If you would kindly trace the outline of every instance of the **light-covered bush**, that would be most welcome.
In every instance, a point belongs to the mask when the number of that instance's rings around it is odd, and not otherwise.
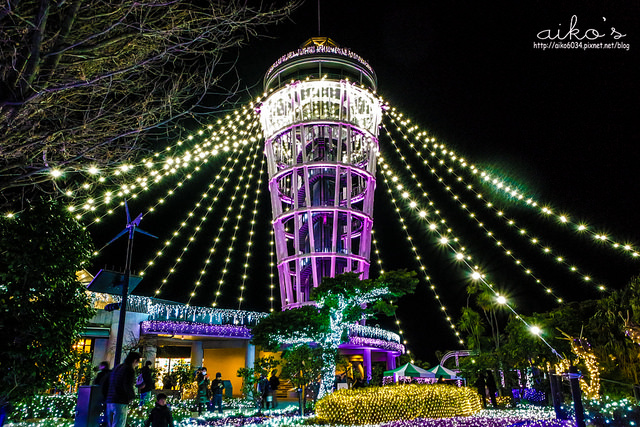
[[[350,390],[339,390],[318,401],[316,407],[316,414],[318,418],[331,424],[342,424],[346,425],[363,424],[375,424],[403,419],[426,418],[445,418],[459,416],[470,416],[482,409],[480,398],[475,390],[467,387],[457,387],[450,385],[430,385],[409,384]]]

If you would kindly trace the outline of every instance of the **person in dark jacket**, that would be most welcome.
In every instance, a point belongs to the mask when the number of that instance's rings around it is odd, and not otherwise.
[[[277,408],[277,395],[276,397],[277,390],[280,384],[280,381],[277,375],[277,371],[274,369],[269,379],[270,387],[272,396],[272,400],[271,404],[272,408],[273,409]]]
[[[106,382],[107,388],[105,389],[104,396],[106,399],[106,393],[108,390],[108,379],[111,372],[108,361],[102,361],[98,366],[99,371],[95,378],[94,377],[93,385],[98,385],[103,386]]]
[[[264,408],[266,403],[266,409],[269,409],[269,404],[265,401],[270,391],[270,385],[269,381],[264,374],[261,374],[256,386],[257,390],[257,404],[258,414],[260,414],[262,409]]]
[[[206,409],[208,400],[209,382],[209,378],[207,374],[207,369],[203,367],[204,368],[199,369],[196,375],[196,381],[198,388],[197,394],[198,412],[200,415]]]
[[[141,358],[140,354],[136,352],[132,352],[128,354],[123,363],[115,367],[110,376],[109,385],[106,402],[107,406],[107,418],[109,427],[126,427],[126,422],[129,402],[136,398],[134,389],[135,379],[135,368],[138,364]]]
[[[148,427],[174,427],[172,416],[170,408],[166,404],[167,395],[163,393],[158,393],[155,407],[151,411],[149,417],[143,426]]]
[[[106,399],[108,391],[110,374],[111,372],[108,361],[102,361],[98,366],[99,371],[94,380],[92,385],[96,385],[100,386],[99,388],[99,399],[98,399],[101,413],[100,418],[100,426],[102,427],[107,425],[106,410]]]
[[[219,413],[221,414],[223,413],[222,406],[222,397],[224,388],[224,383],[221,377],[221,372],[217,372],[215,378],[211,383],[211,389],[213,404],[213,411],[217,408]]]
[[[151,392],[154,388],[154,383],[152,377],[151,367],[152,363],[151,361],[146,361],[145,366],[140,370],[140,374],[142,378],[143,383],[137,387],[140,395],[140,399],[139,406],[143,406],[150,398]]]

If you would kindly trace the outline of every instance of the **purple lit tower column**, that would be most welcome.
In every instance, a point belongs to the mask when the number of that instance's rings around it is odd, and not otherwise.
[[[268,70],[264,82],[266,96],[260,108],[260,117],[265,139],[265,154],[267,158],[282,309],[289,309],[310,303],[310,290],[319,285],[323,277],[332,277],[347,272],[361,273],[363,280],[369,275],[375,182],[376,155],[378,148],[378,128],[381,118],[381,103],[372,93],[376,90],[376,76],[369,64],[350,50],[339,47],[328,38],[314,38],[305,43],[300,50],[284,55]]]

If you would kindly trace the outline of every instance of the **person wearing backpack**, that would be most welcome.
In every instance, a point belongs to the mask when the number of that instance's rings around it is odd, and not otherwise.
[[[141,358],[140,354],[136,352],[130,352],[123,362],[114,368],[109,378],[109,386],[106,400],[107,410],[107,419],[109,427],[125,427],[127,418],[128,408],[128,403],[137,397],[134,390],[135,376],[135,366],[137,366]]]

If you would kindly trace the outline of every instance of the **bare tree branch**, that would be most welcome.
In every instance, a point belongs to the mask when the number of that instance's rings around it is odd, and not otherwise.
[[[239,87],[233,61],[229,54],[267,26],[287,19],[300,0],[272,0],[276,3],[254,7],[240,0],[202,2],[197,0],[149,1],[121,0],[77,0],[62,2],[47,0],[9,0],[1,7],[0,16],[0,205],[10,204],[34,192],[56,192],[48,172],[53,167],[68,170],[85,170],[91,165],[102,167],[112,166],[146,152],[153,144],[173,133],[176,138],[185,122],[220,107]]]

